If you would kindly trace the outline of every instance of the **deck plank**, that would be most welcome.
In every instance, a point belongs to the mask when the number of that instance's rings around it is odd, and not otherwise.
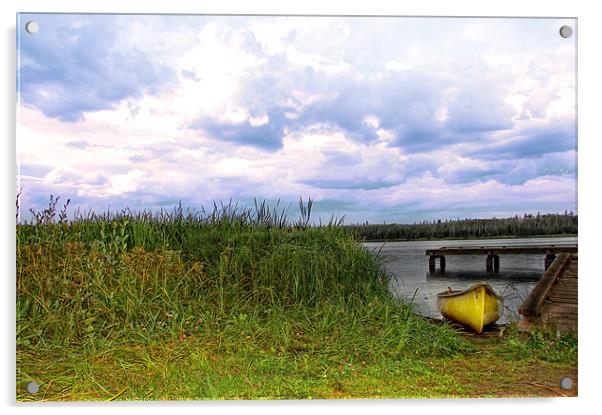
[[[521,308],[523,315],[523,327],[530,328],[541,326],[552,326],[561,331],[577,332],[578,320],[578,254],[572,254],[568,256],[559,256],[534,289]]]
[[[494,255],[513,254],[548,254],[575,253],[579,250],[576,244],[537,245],[514,245],[513,244],[498,246],[475,246],[453,247],[442,247],[435,249],[430,249],[426,250],[426,256],[461,255],[483,255],[490,254]]]

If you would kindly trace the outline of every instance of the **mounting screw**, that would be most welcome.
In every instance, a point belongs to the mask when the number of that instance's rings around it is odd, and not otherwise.
[[[39,24],[35,21],[30,21],[25,24],[25,30],[30,34],[34,34],[38,32],[39,30]]]
[[[30,381],[32,382],[28,382],[26,386],[26,389],[28,393],[33,394],[37,393],[39,390],[39,385],[34,381]]]
[[[567,25],[565,25],[560,28],[559,32],[562,38],[567,38],[571,37],[573,33],[573,29],[569,26]]]
[[[565,377],[561,380],[560,384],[561,388],[565,390],[570,390],[573,386],[573,382],[571,378],[569,377]]]

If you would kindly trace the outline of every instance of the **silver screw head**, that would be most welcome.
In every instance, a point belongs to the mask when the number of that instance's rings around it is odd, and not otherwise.
[[[569,390],[572,388],[573,384],[573,382],[571,378],[569,377],[565,377],[561,380],[560,384],[561,388],[565,390]]]
[[[572,27],[565,25],[561,27],[559,31],[561,37],[566,38],[572,37],[573,31]]]
[[[39,385],[34,381],[30,381],[32,382],[28,382],[26,386],[26,389],[28,393],[33,394],[37,393],[39,390]]]
[[[25,26],[25,30],[30,34],[34,34],[38,32],[39,30],[39,24],[35,21],[28,21]]]

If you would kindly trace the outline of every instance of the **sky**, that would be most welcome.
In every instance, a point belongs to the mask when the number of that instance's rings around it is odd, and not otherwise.
[[[514,216],[521,213],[577,211],[576,36],[566,39],[558,35],[561,25],[577,26],[572,19],[242,16],[22,14],[18,17],[17,74],[17,185],[23,217],[48,205],[50,193],[85,211],[170,209],[179,203],[192,209],[232,200],[246,207],[261,199],[287,208],[294,218],[299,198],[314,200],[313,218],[345,217],[345,223],[407,223],[438,219]],[[33,35],[24,31],[27,21],[37,21],[40,30]]]

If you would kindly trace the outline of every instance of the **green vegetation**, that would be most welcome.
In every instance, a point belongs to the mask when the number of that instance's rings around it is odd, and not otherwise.
[[[551,331],[538,331],[522,334],[518,333],[515,326],[510,326],[507,338],[500,350],[508,359],[518,360],[525,359],[536,359],[551,362],[565,363],[576,362],[578,353],[577,338],[574,334],[560,333],[555,333]]]
[[[571,212],[566,212],[562,214],[526,214],[521,217],[517,215],[511,218],[474,219],[435,221],[410,224],[373,224],[349,225],[344,227],[358,239],[368,241],[438,239],[474,239],[483,238],[552,236],[565,235],[577,235],[578,227],[578,216]]]
[[[292,223],[283,214],[258,203],[253,211],[230,204],[214,207],[213,212],[185,212],[179,207],[171,213],[108,213],[67,220],[67,203],[57,215],[57,199],[52,199],[48,209],[34,214],[33,223],[17,224],[17,285],[16,290],[17,400],[278,399],[364,397],[474,396],[482,393],[472,383],[443,367],[478,355],[479,347],[463,338],[447,324],[435,325],[414,315],[410,307],[395,300],[387,291],[387,276],[374,258],[334,220],[324,227],[309,227],[311,201],[301,205],[301,219]],[[517,357],[516,366],[534,358],[528,350],[543,347],[537,361],[552,355],[566,367],[575,367],[576,355],[558,352],[555,344],[539,339],[532,343],[516,334],[488,353]],[[24,385],[32,380],[41,385],[40,392],[29,396]]]

